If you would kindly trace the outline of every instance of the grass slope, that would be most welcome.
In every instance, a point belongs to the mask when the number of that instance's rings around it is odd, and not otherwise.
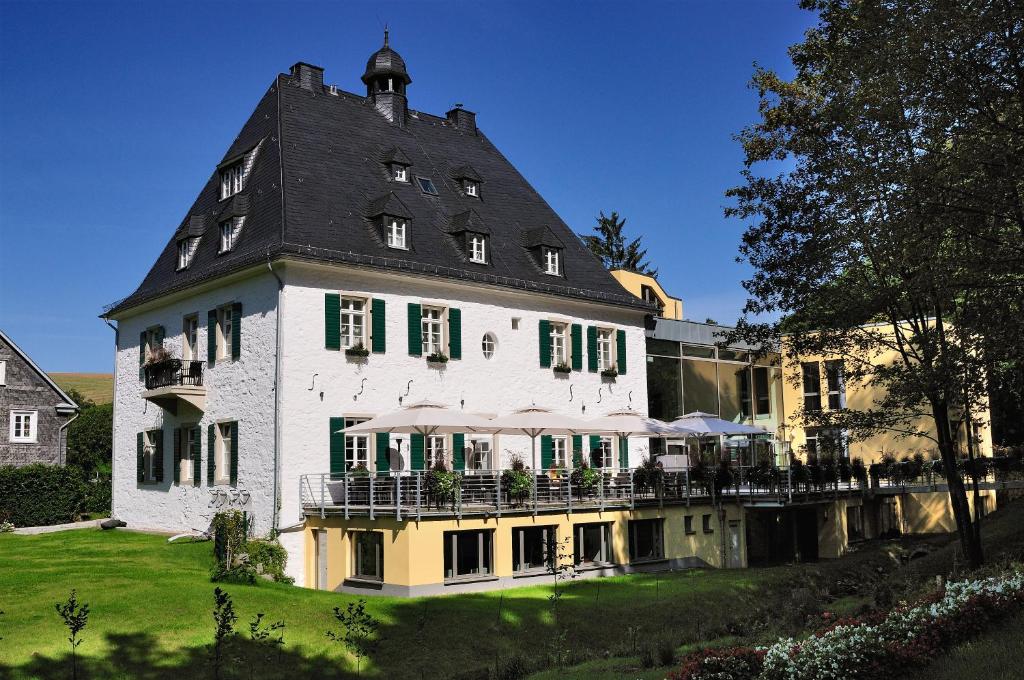
[[[1024,655],[1024,614],[1006,622],[998,629],[958,646],[926,668],[911,676],[907,680],[1003,680],[1024,679],[1024,666],[1020,661]]]
[[[74,389],[97,404],[111,403],[113,396],[113,375],[104,373],[49,373],[50,377],[63,389]]]

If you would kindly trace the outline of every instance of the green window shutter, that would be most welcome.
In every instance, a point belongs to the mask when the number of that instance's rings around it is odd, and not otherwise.
[[[540,320],[538,328],[539,336],[539,359],[541,368],[551,368],[550,322],[547,320]]]
[[[600,448],[601,444],[601,436],[597,435],[590,435],[589,440],[589,452],[587,457],[588,463],[596,467],[602,467],[602,462],[599,458],[595,460],[594,451]]]
[[[594,326],[587,326],[587,342],[588,370],[591,372],[597,372],[599,367],[597,344],[597,328]]]
[[[572,435],[572,450],[573,448],[572,458],[574,467],[581,465],[584,459],[583,454],[583,450],[582,435]]]
[[[463,433],[454,433],[452,436],[452,452],[453,470],[465,470],[465,437]]]
[[[155,452],[154,475],[156,483],[162,482],[164,478],[164,468],[163,433],[162,429],[154,432],[155,439]]]
[[[229,476],[231,485],[236,487],[238,478],[238,461],[239,457],[238,444],[239,439],[238,434],[238,421],[231,423],[230,428],[231,451],[230,460],[230,469]]]
[[[165,336],[165,328],[162,326],[156,326],[154,333],[154,341],[157,346],[162,346]]]
[[[325,296],[325,306],[324,310],[325,326],[325,348],[329,350],[340,350],[340,294],[328,293]]]
[[[146,348],[147,332],[143,330],[140,334],[140,338],[139,345],[140,349],[139,358],[139,364],[140,368],[145,362],[146,356]]]
[[[553,466],[553,437],[549,435],[541,435],[541,470],[550,470]]]
[[[386,311],[385,301],[381,299],[373,299],[371,303],[371,312],[372,326],[371,330],[372,350],[375,353],[384,353],[386,341]]]
[[[193,431],[193,439],[191,452],[193,467],[193,486],[200,486],[201,478],[201,428],[195,427]]]
[[[626,374],[627,370],[626,353],[626,334],[624,330],[617,330],[616,340],[617,358],[616,370],[620,374]]]
[[[579,324],[571,324],[571,364],[574,371],[582,371],[582,326]]]
[[[144,433],[140,431],[137,435],[137,481],[141,483],[145,481],[144,445]]]
[[[207,348],[207,361],[208,367],[213,367],[216,361],[217,347],[217,309],[208,310]]]
[[[343,417],[331,417],[329,420],[329,450],[330,454],[329,463],[330,478],[334,479],[341,478],[345,471],[345,436],[343,430],[345,425]]]
[[[214,486],[216,481],[215,477],[216,471],[216,425],[211,423],[208,427],[208,449],[207,472],[207,480],[209,486]]]
[[[449,308],[448,313],[449,339],[449,359],[461,359],[461,311],[457,308]]]
[[[242,305],[239,301],[231,305],[232,323],[231,352],[232,360],[238,360],[240,356]]]
[[[422,314],[421,305],[417,303],[408,303],[408,353],[413,356],[422,356]]]
[[[390,435],[385,432],[376,433],[376,441],[375,445],[376,451],[376,472],[386,472],[390,470],[389,450],[390,448]]]
[[[424,470],[424,436],[421,434],[411,434],[410,439],[410,461],[412,470]]]
[[[619,466],[621,469],[625,469],[629,467],[628,447],[628,438],[624,437],[619,437],[618,441],[619,443]]]
[[[173,474],[174,484],[179,486],[180,482],[181,442],[181,432],[180,428],[175,428],[173,432],[173,440],[174,450],[173,457],[174,463]]]

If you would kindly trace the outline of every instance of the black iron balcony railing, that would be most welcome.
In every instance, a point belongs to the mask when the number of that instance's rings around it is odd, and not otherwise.
[[[144,367],[145,386],[147,390],[171,386],[203,386],[203,361],[172,359],[167,360],[149,364]]]

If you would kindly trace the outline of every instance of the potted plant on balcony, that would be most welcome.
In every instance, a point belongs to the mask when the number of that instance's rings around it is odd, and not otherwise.
[[[614,380],[618,375],[617,367],[614,364],[613,366],[603,369],[600,373],[602,377],[607,379]]]
[[[576,491],[578,498],[582,499],[584,495],[591,495],[596,487],[600,479],[600,472],[590,467],[585,461],[574,468],[570,476],[570,480],[574,490]]]
[[[444,366],[449,361],[449,357],[442,352],[436,351],[427,356],[426,360],[428,364],[439,368]]]
[[[169,350],[161,345],[159,345],[149,351],[145,364],[147,366],[155,365],[174,358],[173,357]]]
[[[351,347],[345,348],[345,356],[356,359],[362,359],[368,357],[369,351],[361,342]]]
[[[453,511],[461,489],[461,474],[449,470],[443,461],[439,461],[426,473],[426,481],[428,501],[428,507],[435,507],[439,510],[448,504]]]
[[[645,494],[649,491],[654,491],[656,497],[660,497],[664,479],[664,470],[662,464],[651,460],[648,456],[644,456],[639,467],[634,470],[633,477],[634,490],[638,493]]]
[[[521,505],[532,495],[532,480],[522,459],[517,453],[511,457],[509,468],[504,470],[501,475],[501,484],[510,502]]]
[[[561,375],[566,375],[572,373],[572,368],[567,362],[561,362],[553,366],[554,373]]]

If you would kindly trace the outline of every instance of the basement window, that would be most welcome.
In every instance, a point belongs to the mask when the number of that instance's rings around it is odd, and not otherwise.
[[[593,566],[611,563],[611,546],[609,524],[605,523],[587,523],[574,526],[574,561],[577,566]]]
[[[531,573],[544,573],[554,568],[556,555],[555,526],[542,526],[519,528],[513,529],[512,535],[513,568],[514,572],[522,574]]]
[[[467,579],[471,580],[475,577],[488,576],[493,573],[492,562],[492,530],[473,530],[471,531],[452,531],[444,533],[444,579],[448,581]]]
[[[422,192],[431,195],[438,195],[438,192],[434,184],[431,179],[423,177],[416,177],[417,181]]]
[[[383,581],[384,563],[384,544],[382,532],[370,531],[351,532],[354,548],[353,554],[354,558],[353,575],[356,579],[375,581]]]
[[[629,521],[629,549],[631,562],[638,562],[664,559],[663,538],[663,524],[661,519],[650,519],[648,520],[637,520]]]

